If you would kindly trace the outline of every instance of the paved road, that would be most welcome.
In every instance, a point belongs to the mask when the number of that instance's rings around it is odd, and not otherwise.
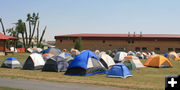
[[[0,86],[15,88],[19,88],[29,90],[121,90],[117,88],[108,88],[104,87],[92,86],[85,85],[73,84],[60,83],[48,82],[39,81],[23,80],[7,79],[1,79],[0,77]]]

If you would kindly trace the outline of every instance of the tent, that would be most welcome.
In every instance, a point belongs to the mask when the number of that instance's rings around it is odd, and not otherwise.
[[[168,53],[166,53],[162,54],[166,57],[168,57]]]
[[[71,55],[72,54],[70,54],[66,52],[62,52],[62,53],[58,55],[64,58],[66,58]]]
[[[157,67],[172,67],[172,65],[169,60],[165,57],[161,55],[152,55],[145,63],[144,65],[146,66]]]
[[[48,53],[46,53],[42,55],[43,58],[46,62],[47,60],[48,59],[54,56],[55,55]]]
[[[142,53],[143,57],[144,55],[144,59],[148,59],[151,55],[147,54],[149,53],[143,52]]]
[[[48,59],[43,67],[42,71],[50,71],[59,72],[63,72],[67,70],[68,64],[68,63],[63,57],[59,56],[53,56],[53,57]]]
[[[108,54],[102,53],[98,56],[100,56],[100,61],[104,66],[107,70],[108,69],[113,65],[115,65],[115,63],[113,59],[112,60],[112,56],[111,58]]]
[[[117,77],[126,78],[127,77],[132,76],[132,74],[128,68],[126,67],[127,66],[122,63],[116,63],[118,64],[113,65],[111,69],[108,71],[107,76],[108,77]]]
[[[130,60],[134,63],[136,68],[144,67],[144,66],[141,62],[138,57],[134,56],[129,56],[131,55],[127,56],[123,59],[125,59],[126,62],[126,60]]]
[[[135,56],[136,54],[134,52],[130,51],[126,54],[129,55]]]
[[[84,51],[78,55],[75,56],[74,60],[70,63],[66,72],[65,71],[65,75],[69,75],[80,76],[88,76],[96,74],[99,74],[106,73],[106,69],[105,68],[101,63],[97,57],[95,53],[94,53],[89,50],[85,50],[87,51]]]
[[[42,69],[45,63],[45,62],[41,54],[34,53],[30,55],[25,62],[23,66],[23,69],[27,70],[31,70]]]
[[[125,52],[117,52],[114,57],[114,61],[117,62],[122,61],[123,60],[126,55],[127,57],[127,53]]]
[[[142,53],[140,52],[136,52],[136,56],[140,59],[144,59],[144,57]]]
[[[72,57],[74,57],[79,54],[81,53],[79,51],[75,49],[71,49],[71,53]]]
[[[123,64],[125,64],[128,68],[130,70],[135,70],[136,68],[136,67],[133,61],[131,60],[127,60],[129,61],[124,61]]]
[[[95,52],[94,52],[99,59],[100,51],[99,50],[95,50]]]
[[[180,58],[178,54],[175,52],[173,51],[169,53],[167,57],[169,60],[176,60],[174,61],[180,60]]]
[[[12,57],[9,58],[8,58],[2,63],[1,67],[6,68],[21,68],[22,67],[20,63],[16,58]]]
[[[56,48],[49,48],[41,51],[42,54],[49,53],[53,54],[54,55],[59,55],[61,52],[62,51]]]

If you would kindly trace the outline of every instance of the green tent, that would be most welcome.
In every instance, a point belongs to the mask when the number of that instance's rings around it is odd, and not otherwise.
[[[128,68],[130,70],[135,70],[136,68],[136,67],[133,61],[129,60],[125,61],[124,63]]]

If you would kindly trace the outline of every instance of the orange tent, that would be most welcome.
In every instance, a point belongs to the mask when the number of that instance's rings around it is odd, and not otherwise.
[[[161,55],[152,55],[146,62],[144,65],[146,66],[157,67],[172,67],[172,65],[169,60],[165,57]]]

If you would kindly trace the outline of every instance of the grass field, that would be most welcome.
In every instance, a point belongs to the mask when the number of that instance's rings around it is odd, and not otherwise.
[[[152,68],[150,67],[140,68],[136,70],[131,71],[133,75],[133,77],[125,78],[127,79],[117,78],[107,78],[106,75],[95,75],[86,77],[76,76],[65,76],[63,71],[58,73],[56,72],[43,72],[40,70],[28,70],[14,69],[0,68],[0,77],[3,78],[22,79],[38,80],[56,82],[74,83],[85,84],[96,85],[108,87],[113,87],[131,89],[164,89],[165,79],[165,75],[176,75],[180,74],[180,62],[178,61],[171,61],[172,65],[173,63],[173,68]],[[27,53],[19,53],[17,54],[4,56],[0,56],[0,64],[8,57],[14,57],[16,58],[23,64],[29,54]],[[145,61],[145,60],[141,60],[143,64]]]
[[[14,88],[4,87],[0,87],[0,90],[24,90],[22,89]]]

